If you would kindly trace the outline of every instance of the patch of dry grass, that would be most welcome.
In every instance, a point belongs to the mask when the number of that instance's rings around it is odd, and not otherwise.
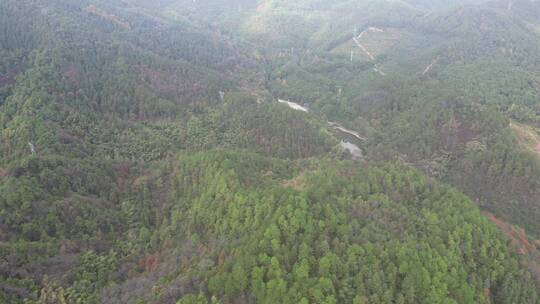
[[[525,148],[539,155],[540,155],[540,130],[528,125],[515,122],[512,122],[510,125],[511,128],[520,140],[520,144]]]

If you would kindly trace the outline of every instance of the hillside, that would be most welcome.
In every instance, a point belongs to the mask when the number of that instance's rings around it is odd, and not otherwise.
[[[514,144],[518,140],[510,125],[511,120],[538,127],[540,110],[538,100],[539,85],[538,64],[538,33],[534,28],[534,9],[538,9],[538,3],[517,0],[512,6],[503,6],[501,2],[490,2],[478,6],[470,5],[435,11],[402,25],[373,23],[374,27],[328,51],[303,52],[281,59],[267,88],[274,94],[306,103],[332,120],[337,120],[369,137],[368,153],[379,159],[403,159],[428,173],[460,188],[490,211],[514,224],[520,225],[537,237],[540,231],[535,223],[536,203],[540,197],[538,192],[539,164],[531,151]]]
[[[0,5],[0,303],[449,303],[540,303],[540,223],[540,149],[539,54],[540,3],[533,1],[389,1],[355,0],[323,1],[242,1],[120,0],[4,0]]]

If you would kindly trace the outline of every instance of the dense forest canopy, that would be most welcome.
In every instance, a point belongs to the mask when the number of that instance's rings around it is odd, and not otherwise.
[[[442,303],[540,303],[540,2],[529,0],[466,0],[444,1],[402,0],[207,0],[1,0],[0,5],[0,303],[48,304],[53,303],[235,303]]]

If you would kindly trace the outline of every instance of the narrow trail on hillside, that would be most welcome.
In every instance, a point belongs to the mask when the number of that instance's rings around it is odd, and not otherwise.
[[[357,39],[361,39],[365,33],[370,32],[384,32],[384,30],[376,27],[368,27],[368,28],[360,33],[357,37]]]
[[[373,68],[373,72],[374,71],[378,73],[382,76],[387,76],[385,75],[387,74],[382,71],[376,66]]]
[[[357,36],[352,38],[356,45],[368,56],[371,61],[375,61],[375,56],[362,44],[361,44],[360,40],[366,33],[371,32],[384,32],[384,30],[376,27],[369,27],[363,31]],[[383,76],[387,76],[386,75],[383,71],[382,72],[376,64],[373,69],[375,72]]]
[[[424,70],[422,74],[423,76],[427,74],[438,61],[438,57],[437,59],[434,59]]]
[[[360,134],[358,132],[350,130],[345,128],[339,124],[334,122],[328,122],[329,125],[335,129],[347,134],[351,135],[358,139],[362,141],[367,141],[367,138],[360,136]]]
[[[369,57],[372,62],[373,60],[374,62],[375,58],[358,40],[357,37],[353,37],[353,40],[360,49]]]
[[[288,100],[278,99],[278,102],[281,103],[288,105],[291,108],[295,110],[306,112],[310,111],[305,107],[300,105],[300,104],[293,102],[292,102]]]

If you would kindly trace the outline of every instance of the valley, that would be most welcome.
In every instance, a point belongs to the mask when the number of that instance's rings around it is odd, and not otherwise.
[[[345,150],[351,153],[354,159],[360,159],[363,157],[362,150],[356,145],[348,141],[344,141],[342,138],[339,145]],[[367,139],[360,136],[357,132],[347,129],[343,127],[339,124],[334,122],[328,122],[328,125],[332,128],[341,132],[345,134],[353,136],[354,138],[362,141],[366,141]],[[290,107],[291,109],[299,111],[308,112],[308,109],[296,103],[279,99],[278,100],[279,103],[283,103]]]

